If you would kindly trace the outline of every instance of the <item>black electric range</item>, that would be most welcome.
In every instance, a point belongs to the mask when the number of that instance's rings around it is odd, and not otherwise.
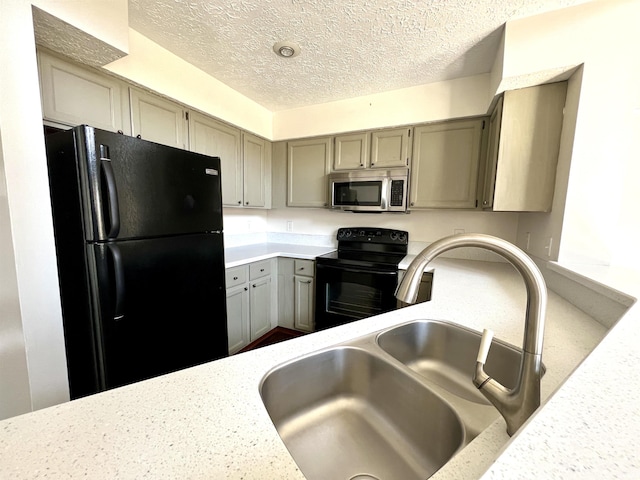
[[[315,321],[317,331],[395,309],[397,304],[394,295],[398,280],[398,265],[407,254],[409,234],[405,231],[381,228],[361,227],[339,228],[337,234],[338,250],[316,258],[316,298]]]

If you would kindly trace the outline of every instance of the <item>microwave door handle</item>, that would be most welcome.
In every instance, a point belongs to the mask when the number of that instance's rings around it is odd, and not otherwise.
[[[382,187],[382,191],[380,205],[381,210],[388,210],[387,206],[389,203],[390,188],[391,184],[390,180],[388,178],[384,178],[383,180]]]

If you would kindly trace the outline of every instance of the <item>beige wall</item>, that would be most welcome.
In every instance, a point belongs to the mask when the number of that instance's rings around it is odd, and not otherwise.
[[[317,105],[276,112],[273,119],[273,140],[279,140],[315,136],[343,132],[402,125],[408,125],[447,119],[486,114],[492,95],[490,95],[490,75],[486,74],[441,82]]]

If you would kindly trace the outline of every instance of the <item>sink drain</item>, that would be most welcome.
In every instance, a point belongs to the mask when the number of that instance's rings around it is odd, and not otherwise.
[[[350,479],[348,480],[379,480],[378,477],[368,474],[357,474],[357,475],[350,477]]]

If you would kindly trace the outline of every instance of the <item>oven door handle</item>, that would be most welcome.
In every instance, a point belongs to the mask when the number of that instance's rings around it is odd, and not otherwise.
[[[318,269],[330,269],[355,273],[370,273],[380,275],[398,275],[396,270],[391,271],[387,270],[381,271],[383,270],[374,270],[353,268],[349,267],[328,265],[317,264],[316,267]]]

